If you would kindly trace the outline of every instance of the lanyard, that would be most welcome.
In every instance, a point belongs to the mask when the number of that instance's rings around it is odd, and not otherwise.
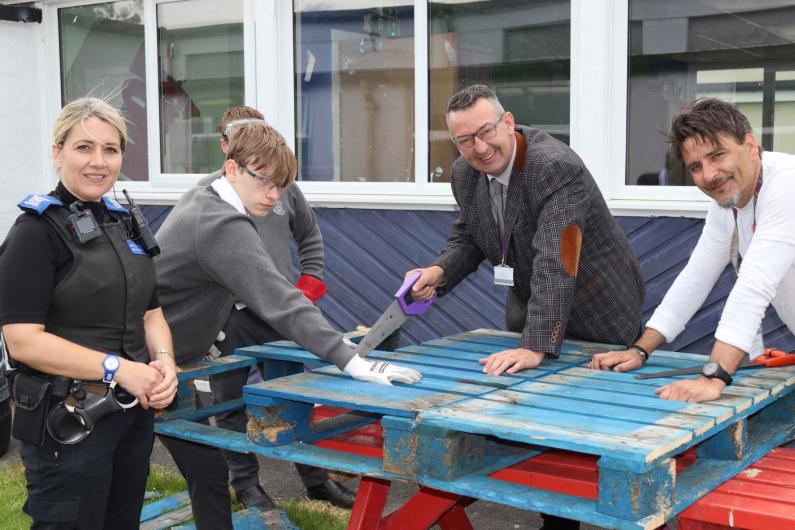
[[[496,209],[495,213],[496,223],[499,235],[501,258],[500,264],[504,266],[506,263],[509,239],[512,226],[510,227],[505,226],[505,220],[504,216],[505,208],[505,199],[504,195],[508,187],[504,185],[496,179],[492,179],[490,186],[497,202],[494,206]]]
[[[731,241],[730,252],[730,261],[735,271],[739,276],[739,270],[743,259],[739,255],[739,233],[737,217],[738,213],[736,208],[732,208],[733,215],[735,223]],[[760,168],[760,174],[754,194],[753,199],[753,203],[752,234],[755,233],[756,225],[756,209],[759,191],[760,191],[763,181],[762,173]]]

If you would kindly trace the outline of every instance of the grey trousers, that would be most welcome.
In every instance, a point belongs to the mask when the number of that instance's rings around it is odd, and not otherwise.
[[[247,309],[239,310],[233,308],[224,327],[225,339],[217,342],[216,346],[224,356],[233,354],[235,349],[271,341],[284,339],[275,330]],[[223,451],[231,476],[231,484],[236,492],[259,484],[259,465],[257,455]],[[210,377],[210,385],[213,397],[213,402],[217,404],[242,397],[243,389],[248,377],[249,368],[226,372]],[[216,424],[220,427],[239,432],[246,432],[247,418],[244,409],[216,415]],[[312,466],[295,463],[296,468],[305,487],[310,488],[324,483],[329,478],[326,470]]]

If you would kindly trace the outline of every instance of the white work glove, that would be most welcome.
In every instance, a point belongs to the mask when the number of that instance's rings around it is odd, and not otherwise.
[[[346,365],[343,370],[357,380],[387,385],[391,385],[392,381],[401,382],[407,384],[413,384],[421,381],[422,375],[415,370],[389,363],[385,361],[373,361],[362,358],[358,355],[354,355]]]

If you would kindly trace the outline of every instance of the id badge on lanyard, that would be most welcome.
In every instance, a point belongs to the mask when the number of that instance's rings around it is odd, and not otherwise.
[[[501,241],[501,264],[494,266],[494,281],[495,285],[500,285],[512,287],[514,286],[514,269],[506,264],[507,242],[504,238]]]
[[[514,286],[514,281],[513,277],[514,269],[511,267],[504,264],[501,264],[494,267],[494,281],[495,285],[500,285],[512,287]]]

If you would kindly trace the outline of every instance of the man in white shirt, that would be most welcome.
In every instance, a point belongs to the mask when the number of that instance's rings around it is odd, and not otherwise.
[[[654,349],[675,339],[707,297],[720,274],[729,262],[737,272],[737,280],[726,302],[715,336],[715,343],[699,377],[675,382],[657,389],[660,398],[692,402],[699,402],[717,399],[747,354],[753,359],[762,352],[761,325],[767,306],[772,305],[792,333],[795,329],[795,209],[791,206],[795,198],[795,156],[776,152],[763,152],[752,132],[748,119],[733,105],[716,99],[699,99],[684,108],[673,120],[672,129],[667,138],[691,174],[696,185],[712,198],[702,234],[687,265],[677,278],[649,321],[641,338],[627,350],[597,354],[592,358],[591,368],[624,371],[639,368]]]

